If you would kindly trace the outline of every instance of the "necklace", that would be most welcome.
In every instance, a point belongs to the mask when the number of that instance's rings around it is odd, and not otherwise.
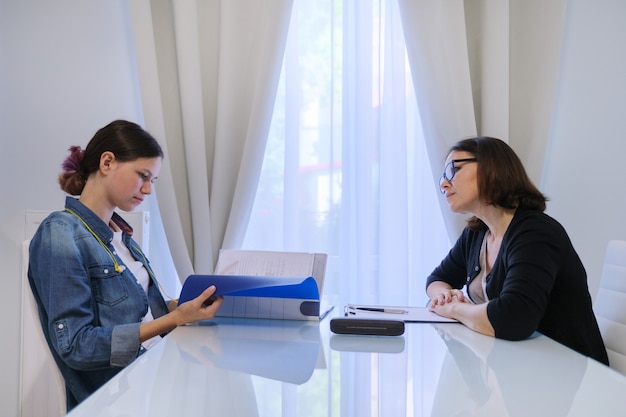
[[[108,247],[104,243],[100,238],[84,220],[74,211],[68,208],[64,209],[79,219],[80,221],[91,234],[92,234],[109,256],[114,264],[115,272],[120,273],[126,268],[118,263],[116,258]]]
[[[123,272],[127,268],[124,266],[119,264],[115,256],[88,224],[74,211],[66,207],[65,210],[75,216],[94,237],[107,253],[114,264],[114,268],[117,273]],[[138,245],[131,243],[133,248],[143,258],[143,265],[162,293],[169,299],[174,300],[174,298],[168,295],[164,288],[156,278],[156,276],[150,266],[143,252]]]

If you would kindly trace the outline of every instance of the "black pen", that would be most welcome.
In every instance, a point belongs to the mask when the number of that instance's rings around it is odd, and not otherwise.
[[[401,309],[380,308],[374,307],[358,307],[350,306],[351,309],[353,309],[362,311],[377,312],[393,314],[408,314],[408,311]]]

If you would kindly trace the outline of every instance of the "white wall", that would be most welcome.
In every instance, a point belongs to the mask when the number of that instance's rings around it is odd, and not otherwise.
[[[626,3],[622,0],[493,0],[466,0],[471,34],[480,40],[470,38],[470,46],[475,51],[473,80],[480,89],[479,133],[507,138],[524,163],[531,178],[549,198],[547,211],[565,226],[587,270],[591,295],[596,297],[606,245],[609,239],[626,239],[626,222],[622,218],[626,201],[626,192],[620,182],[626,145],[623,132],[626,121],[626,32]],[[506,129],[500,124],[500,120],[507,120]],[[506,42],[497,39],[489,39],[501,35]]]
[[[626,36],[626,2],[622,0],[570,0],[567,7],[563,51],[548,149],[541,189],[551,197],[547,211],[560,220],[567,230],[587,269],[593,294],[597,293],[597,288],[607,242],[611,239],[626,239],[626,188],[624,184],[626,160]]]
[[[539,185],[544,164],[544,158],[555,100],[563,38],[565,15],[567,0],[511,0],[511,7],[509,12],[510,28],[510,78],[509,83],[510,99],[509,143],[513,146],[523,162],[528,173],[535,184]]]
[[[3,300],[0,304],[0,315],[4,322],[0,347],[0,415],[18,416],[18,381],[20,328],[21,256],[20,247],[24,233],[24,212],[28,209],[45,210],[62,209],[64,197],[56,181],[60,164],[67,154],[66,149],[71,145],[85,146],[96,129],[117,118],[124,118],[141,123],[142,118],[126,0],[0,0],[0,140],[3,148],[0,154],[0,180],[3,197],[0,206],[0,261],[3,266],[2,281]],[[151,210],[148,202],[140,209]],[[154,254],[155,245],[151,243],[151,250]]]

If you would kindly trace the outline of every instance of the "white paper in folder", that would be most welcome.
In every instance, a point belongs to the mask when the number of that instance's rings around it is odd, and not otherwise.
[[[218,260],[215,270],[215,274],[222,275],[249,275],[283,277],[313,277],[317,284],[321,299],[326,268],[327,255],[319,253],[240,250],[222,249],[219,254]],[[264,297],[233,297],[225,296],[224,302],[216,315],[227,317],[269,318],[281,317],[287,319],[302,319],[306,320],[317,319],[324,316],[326,312],[321,309],[318,317],[311,318],[301,315],[297,309],[301,302],[294,299],[280,299]]]

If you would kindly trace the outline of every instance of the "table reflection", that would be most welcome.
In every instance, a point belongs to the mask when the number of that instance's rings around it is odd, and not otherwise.
[[[302,416],[306,417],[417,416],[481,416],[514,417],[521,416],[580,417],[598,414],[623,416],[622,394],[626,389],[624,376],[541,335],[517,342],[504,341],[479,334],[458,323],[413,323],[407,326],[405,334],[397,337],[345,335],[331,334],[328,322],[220,318],[209,322],[177,328],[162,341],[124,370],[71,413],[71,417],[147,416],[154,417],[178,415],[186,417],[214,416],[247,417]]]
[[[167,338],[176,344],[181,356],[189,361],[207,366],[230,370],[295,384],[303,384],[309,380],[323,351],[320,347],[319,322],[303,321],[226,318],[218,318],[210,322],[203,322],[197,325],[183,327]]]
[[[330,348],[335,351],[354,352],[389,353],[400,353],[404,351],[405,347],[405,338],[402,336],[396,336],[392,337],[388,336],[346,335],[334,334],[330,336]]]
[[[537,334],[526,340],[515,342],[507,342],[479,334],[460,324],[450,325],[433,325],[446,344],[448,352],[442,365],[438,388],[434,398],[432,416],[471,415],[523,416],[534,415],[567,416],[573,403],[587,369],[588,359],[556,343],[549,343],[548,339]],[[546,363],[550,363],[550,369],[546,372]]]
[[[318,322],[275,320],[218,318],[213,321],[179,327],[109,382],[72,412],[70,416],[109,417],[163,416],[180,415],[187,417],[219,415],[233,417],[259,417],[256,393],[252,378],[253,375],[293,384],[303,384],[309,380],[318,362],[323,362]]]

